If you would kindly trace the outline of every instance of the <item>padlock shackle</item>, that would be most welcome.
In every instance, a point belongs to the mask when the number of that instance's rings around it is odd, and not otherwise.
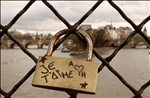
[[[79,32],[86,40],[88,49],[87,47],[87,49],[88,55],[87,53],[86,60],[88,61],[92,61],[92,57],[93,45],[92,41],[88,34],[84,31],[80,29],[78,29],[74,32]],[[65,34],[70,30],[66,29],[63,29],[65,30],[62,30],[55,34],[51,40],[49,45],[48,50],[46,55],[48,56],[52,56],[53,50],[55,43],[59,37]]]

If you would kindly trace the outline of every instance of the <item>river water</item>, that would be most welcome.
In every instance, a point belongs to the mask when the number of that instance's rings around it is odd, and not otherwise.
[[[145,83],[150,79],[150,66],[149,61],[150,63],[149,49],[122,49],[111,62],[111,66],[121,74],[125,79],[130,84],[137,90]],[[15,48],[16,49],[2,49],[1,52],[1,88],[7,92],[32,68],[35,64],[30,58],[19,49]],[[96,94],[94,95],[84,94],[80,94],[79,93],[78,98],[131,98],[133,95],[131,91],[125,86],[120,82],[120,80],[105,67],[99,74],[98,77]],[[13,94],[12,98],[68,98],[69,96],[65,92],[50,90],[34,87],[31,84],[33,76],[32,74],[29,79]],[[46,47],[43,49],[27,49],[31,52],[38,58],[38,56],[43,56],[47,51]],[[84,57],[80,56],[73,57],[69,55],[71,53],[63,53],[59,51],[61,50],[56,50],[53,55],[55,56],[73,58],[77,58],[79,59]],[[104,51],[99,53],[102,57],[106,57],[112,53],[114,51],[111,49],[107,49]],[[144,92],[142,95],[145,98],[150,98],[150,87],[148,87]],[[93,62],[101,63],[94,55],[93,57]]]

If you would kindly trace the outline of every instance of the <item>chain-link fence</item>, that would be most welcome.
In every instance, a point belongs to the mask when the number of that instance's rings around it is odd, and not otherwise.
[[[103,63],[99,66],[98,70],[98,74],[99,73],[104,69],[102,68],[107,67],[122,83],[135,95],[130,97],[137,98],[142,98],[142,94],[146,88],[150,85],[150,80],[143,84],[139,90],[136,89],[123,78],[110,64],[111,60],[115,57],[120,50],[121,49],[132,39],[132,37],[138,34],[142,37],[143,37],[146,42],[150,45],[150,40],[142,31],[143,26],[150,20],[150,15],[143,20],[139,25],[136,25],[118,6],[112,0],[108,0],[109,3],[124,19],[125,20],[134,28],[134,31],[125,39],[123,43],[118,46],[113,52],[112,54],[105,58],[104,58],[100,55],[94,50],[93,49],[93,54]],[[50,10],[51,11],[67,26],[69,30],[67,34],[62,38],[58,41],[54,48],[55,51],[57,47],[72,33],[74,33],[83,43],[85,42],[84,40],[78,33],[74,32],[87,17],[90,16],[93,11],[98,8],[104,0],[99,0],[94,2],[96,2],[92,8],[78,21],[73,25],[72,25],[57,12],[57,8],[56,10],[48,1],[44,0],[40,1],[43,2]],[[19,46],[22,51],[26,54],[36,63],[37,63],[37,58],[30,52],[8,31],[15,23],[32,5],[37,0],[30,0],[24,8],[11,20],[8,24],[4,26],[1,23],[0,27],[1,31],[0,32],[0,37],[4,36],[5,33],[13,42],[14,42]],[[27,79],[32,75],[35,70],[35,65],[17,84],[8,92],[7,92],[2,88],[0,89],[0,93],[6,98],[10,98]],[[77,93],[71,92],[65,92],[70,95],[71,98],[75,98],[77,97]],[[147,74],[149,74],[148,72]]]

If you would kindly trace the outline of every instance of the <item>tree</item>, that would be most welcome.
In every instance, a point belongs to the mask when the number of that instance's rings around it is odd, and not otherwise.
[[[32,40],[33,39],[30,33],[26,33],[23,35],[23,39],[26,40]]]
[[[46,36],[45,34],[45,39],[48,40],[49,40],[54,36],[50,33]]]
[[[109,36],[106,29],[101,29],[97,30],[97,31],[93,33],[95,37],[95,42],[94,47],[101,47],[105,44],[104,43],[108,41]]]

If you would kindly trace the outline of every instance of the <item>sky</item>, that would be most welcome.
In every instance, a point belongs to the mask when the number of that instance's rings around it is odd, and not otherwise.
[[[38,32],[41,33],[47,34],[49,33],[54,34],[59,31],[63,29],[67,28],[65,24],[60,21],[46,5],[41,1],[36,1],[19,19],[11,28],[10,30],[17,30],[22,32],[23,33],[27,32],[34,33]],[[91,25],[93,29],[97,29],[100,26],[104,26],[112,23],[114,27],[118,27],[122,26],[125,27],[127,26],[132,28],[130,24],[126,22],[116,10],[106,1],[104,1],[81,25],[84,24],[89,24]],[[49,1],[50,5],[51,3],[56,10],[72,25],[74,25],[91,7],[98,1]],[[150,1],[114,1],[125,13],[131,20],[133,20],[136,25],[138,25],[144,19],[148,16],[150,15]],[[5,26],[6,25],[10,22],[13,18],[28,2],[29,1],[21,1],[17,0],[19,1],[1,1],[1,24]],[[143,26],[147,28],[148,31],[149,36],[150,34],[150,21]]]

